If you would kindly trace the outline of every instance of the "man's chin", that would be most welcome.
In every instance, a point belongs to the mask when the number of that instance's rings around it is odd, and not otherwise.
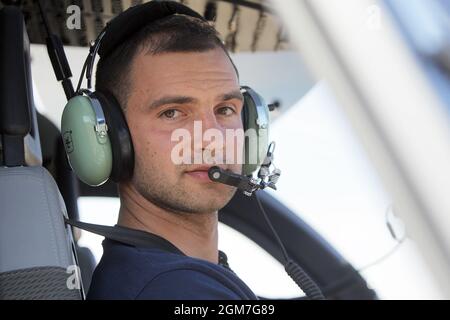
[[[228,203],[233,197],[237,189],[233,187],[213,182],[211,184],[205,185],[191,185],[190,189],[190,195],[203,202],[208,204],[207,205],[212,211],[216,211],[221,209],[228,204]]]

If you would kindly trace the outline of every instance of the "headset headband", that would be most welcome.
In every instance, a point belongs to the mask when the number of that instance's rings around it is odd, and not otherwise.
[[[88,84],[88,89],[91,89],[91,82],[93,67],[95,62],[95,58],[97,54],[103,59],[113,51],[117,47],[127,39],[148,24],[171,15],[178,14],[186,15],[206,21],[208,21],[198,13],[183,4],[172,1],[151,1],[144,4],[134,6],[129,8],[109,21],[97,37],[95,41],[91,43],[90,52],[83,67],[78,86],[77,91],[80,89],[82,79],[85,71]]]
[[[126,39],[133,35],[146,25],[152,22],[174,14],[182,14],[194,17],[206,21],[201,15],[188,7],[179,3],[172,1],[152,1],[144,4],[131,7],[108,22],[104,30],[106,32],[98,51],[99,56],[103,58],[109,54]]]

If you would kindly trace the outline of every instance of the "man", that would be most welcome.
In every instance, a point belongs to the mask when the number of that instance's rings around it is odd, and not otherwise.
[[[235,188],[209,181],[207,171],[212,164],[175,164],[171,156],[177,142],[170,139],[174,130],[184,128],[194,136],[194,121],[201,121],[202,130],[216,129],[225,134],[226,129],[242,129],[241,114],[243,100],[236,70],[215,30],[204,21],[183,15],[173,15],[149,24],[116,48],[105,59],[101,58],[97,67],[96,80],[96,90],[108,91],[115,95],[123,110],[134,143],[135,163],[132,180],[119,183],[120,209],[118,227],[143,231],[162,237],[176,252],[136,247],[106,239],[103,244],[104,254],[94,274],[87,299],[256,299],[255,294],[227,267],[225,254],[218,252],[218,211],[228,203],[235,193]],[[241,165],[236,163],[220,166],[237,173],[241,173]],[[193,143],[192,156],[206,152],[204,143],[197,149]]]

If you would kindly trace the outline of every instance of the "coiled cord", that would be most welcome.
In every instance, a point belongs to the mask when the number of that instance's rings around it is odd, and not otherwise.
[[[324,300],[325,298],[323,294],[318,286],[304,270],[294,261],[289,257],[287,252],[283,244],[266,213],[259,199],[255,192],[254,196],[256,200],[260,210],[264,217],[267,224],[271,230],[281,249],[283,253],[285,260],[284,268],[287,273],[302,290],[309,299],[314,300]]]

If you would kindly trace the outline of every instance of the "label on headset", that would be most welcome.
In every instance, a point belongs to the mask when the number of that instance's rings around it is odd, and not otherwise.
[[[72,132],[70,129],[69,131],[65,131],[63,135],[64,146],[66,151],[68,154],[73,152],[74,150],[73,142],[72,137]]]

